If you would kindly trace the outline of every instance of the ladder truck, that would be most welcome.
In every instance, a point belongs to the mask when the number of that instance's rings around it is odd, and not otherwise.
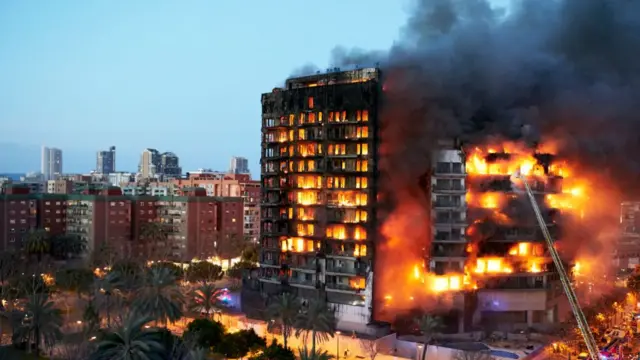
[[[518,172],[513,176],[522,182],[524,189],[533,209],[539,225],[545,239],[546,244],[558,273],[565,293],[569,301],[571,308],[588,350],[591,360],[600,360],[600,354],[599,349],[579,303],[569,277],[554,245],[554,242],[550,234],[543,217],[540,209],[526,178]]]

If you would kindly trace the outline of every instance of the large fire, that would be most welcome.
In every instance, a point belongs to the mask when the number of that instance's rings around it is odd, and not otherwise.
[[[480,250],[483,242],[483,224],[507,227],[514,226],[523,221],[522,216],[517,219],[511,218],[515,202],[519,202],[521,213],[527,212],[527,225],[532,229],[537,229],[537,225],[524,191],[522,181],[512,175],[524,176],[539,200],[539,205],[547,211],[583,218],[590,196],[590,186],[586,179],[574,176],[575,172],[568,162],[558,160],[550,153],[555,150],[553,146],[539,146],[535,149],[518,143],[504,142],[504,143],[465,148],[464,181],[464,202],[452,206],[465,210],[462,218],[468,225],[465,236],[458,240],[465,242],[464,266],[457,271],[447,271],[437,274],[430,268],[428,260],[438,256],[432,253],[430,241],[416,241],[415,234],[433,233],[425,227],[416,231],[416,227],[432,226],[417,223],[431,217],[409,196],[397,206],[395,210],[384,222],[382,231],[387,240],[381,250],[388,252],[397,252],[402,261],[389,264],[386,273],[381,276],[382,288],[395,290],[384,294],[387,308],[409,309],[417,298],[443,293],[477,289],[487,279],[521,273],[544,273],[552,270],[553,263],[540,236],[525,240],[512,241],[510,247],[502,252],[484,253]],[[553,223],[556,219],[551,217],[544,220]]]

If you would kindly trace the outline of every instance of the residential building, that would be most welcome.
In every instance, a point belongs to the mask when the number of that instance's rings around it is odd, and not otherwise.
[[[207,197],[203,189],[185,189],[180,196],[124,196],[119,189],[112,188],[92,190],[93,194],[30,194],[27,187],[16,187],[13,192],[0,195],[0,251],[13,247],[21,247],[29,232],[36,229],[44,229],[53,236],[65,234],[76,235],[86,240],[90,249],[96,249],[106,244],[123,255],[170,258],[177,261],[186,261],[196,258],[207,258],[223,252],[233,242],[242,241],[243,224],[242,219],[242,198]],[[145,238],[144,225],[149,222],[158,223],[166,235],[166,241]]]
[[[634,201],[621,202],[620,227],[620,234],[618,242],[615,247],[613,256],[614,264],[619,270],[635,269],[640,263],[640,202]]]
[[[288,79],[284,87],[262,95],[261,213],[261,247],[259,277],[261,292],[266,295],[277,294],[287,287],[306,300],[325,296],[328,302],[336,306],[339,328],[344,331],[366,331],[366,326],[374,320],[373,282],[374,246],[376,242],[377,219],[374,201],[377,197],[378,121],[378,96],[380,92],[379,69],[368,68],[351,71],[338,72]]]
[[[243,157],[237,157],[235,156],[231,158],[230,167],[229,173],[236,174],[249,174],[250,172],[248,163],[248,159],[247,159]]]
[[[256,180],[251,180],[247,178],[246,180],[240,182],[241,188],[241,192],[244,203],[243,211],[244,213],[244,238],[255,242],[259,242],[260,232],[260,200],[261,196],[260,181]]]
[[[62,150],[55,148],[51,148],[43,146],[42,148],[41,165],[41,172],[45,181],[48,180],[54,179],[59,176],[63,173],[63,165]]]
[[[46,193],[55,194],[68,194],[73,193],[74,187],[74,182],[69,180],[63,179],[56,180],[51,180],[47,181],[46,186]]]
[[[235,197],[241,196],[241,187],[240,183],[232,174],[228,174],[217,172],[202,171],[200,172],[188,172],[186,178],[173,179],[170,181],[178,187],[200,187],[205,189],[208,196]]]
[[[114,186],[123,186],[123,184],[128,184],[135,181],[135,174],[128,172],[113,172],[108,175],[107,179],[110,184]]]
[[[108,150],[102,150],[97,152],[96,159],[96,172],[100,174],[110,174],[116,171],[116,150],[115,146],[111,146]]]

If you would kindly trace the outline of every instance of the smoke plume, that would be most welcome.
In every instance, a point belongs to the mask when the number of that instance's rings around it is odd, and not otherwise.
[[[383,70],[385,97],[381,116],[382,128],[381,160],[383,200],[388,206],[390,221],[402,227],[402,240],[393,239],[377,251],[389,251],[388,243],[401,241],[406,245],[395,251],[395,263],[427,246],[429,227],[415,218],[429,213],[427,198],[422,195],[419,178],[429,169],[432,151],[439,139],[456,138],[468,143],[482,143],[489,135],[518,140],[554,140],[559,156],[577,164],[576,172],[588,174],[595,192],[600,193],[586,206],[599,211],[592,222],[569,231],[567,236],[573,251],[607,254],[618,211],[619,199],[636,195],[638,189],[634,188],[640,173],[640,53],[640,2],[624,0],[530,0],[512,1],[508,11],[495,11],[486,0],[419,0],[402,33],[402,38],[386,53],[369,53],[359,50],[335,49],[331,65],[341,67],[379,63]],[[401,275],[384,268],[376,276],[393,278]]]

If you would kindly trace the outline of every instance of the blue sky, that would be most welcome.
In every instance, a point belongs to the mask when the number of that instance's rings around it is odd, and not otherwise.
[[[205,166],[225,170],[232,155],[249,157],[253,174],[259,175],[260,117],[260,94],[281,83],[294,70],[309,62],[327,68],[331,50],[337,46],[386,50],[396,39],[410,9],[408,0],[327,0],[320,2],[297,0],[226,0],[71,0],[37,1],[6,0],[0,2],[0,151],[0,173],[36,170],[39,166],[39,147],[43,144],[63,148],[66,172],[90,171],[95,165],[95,151],[114,145],[118,148],[118,170],[134,170],[144,147],[152,147],[179,154],[185,171]]]

